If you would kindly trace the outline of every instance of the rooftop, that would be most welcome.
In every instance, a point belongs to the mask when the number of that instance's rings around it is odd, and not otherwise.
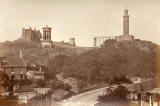
[[[160,88],[155,88],[151,90],[148,92],[155,94],[160,94]]]
[[[24,87],[24,88],[17,89],[13,92],[17,93],[21,93],[32,92],[34,91],[33,88]]]
[[[7,64],[4,66],[2,67],[13,67],[15,68],[18,67],[16,68],[21,67],[25,67],[25,65],[23,61],[18,57],[9,57],[5,59],[5,60]]]
[[[47,25],[46,26],[41,29],[53,29]]]

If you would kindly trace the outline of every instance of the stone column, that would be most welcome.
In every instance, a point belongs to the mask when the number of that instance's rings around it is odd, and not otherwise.
[[[104,44],[104,37],[102,35],[102,44]]]
[[[44,33],[45,33],[43,29],[43,40],[44,38]]]
[[[94,38],[94,47],[98,46],[96,44],[96,38]]]
[[[105,36],[103,36],[103,44],[105,41]]]
[[[98,36],[96,39],[96,45],[97,47],[99,42],[98,41]]]
[[[51,39],[49,37],[49,31],[47,31],[47,40]]]
[[[48,31],[46,31],[46,40],[48,40]]]
[[[101,44],[101,37],[99,37],[99,47]]]
[[[48,38],[48,32],[46,30],[46,41]]]
[[[51,31],[49,31],[49,40],[51,40]]]
[[[44,31],[44,40],[46,40],[46,31]]]
[[[47,31],[47,40],[49,40],[49,31]]]

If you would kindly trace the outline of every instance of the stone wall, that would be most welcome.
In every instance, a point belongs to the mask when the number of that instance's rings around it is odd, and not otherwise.
[[[159,83],[160,79],[160,78],[154,78],[156,79],[151,79],[144,81],[141,83],[133,84],[128,86],[129,91],[138,92],[140,92],[142,89],[145,93],[146,92],[155,88],[158,88],[160,85]]]

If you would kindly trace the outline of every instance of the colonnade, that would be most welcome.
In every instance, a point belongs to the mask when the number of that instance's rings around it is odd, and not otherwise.
[[[43,30],[43,39],[46,40],[51,40],[51,30]]]
[[[101,45],[107,40],[111,39],[115,39],[117,37],[113,36],[97,36],[99,37],[95,37],[93,38],[94,42],[93,40],[94,43],[94,47],[100,46]]]

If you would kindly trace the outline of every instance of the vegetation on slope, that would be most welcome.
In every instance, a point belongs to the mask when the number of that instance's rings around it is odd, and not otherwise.
[[[75,54],[79,54],[86,51],[91,48],[76,47],[74,48],[69,48],[59,47],[59,48],[55,50],[54,48],[45,48],[45,49],[41,47],[40,48],[40,43],[30,42],[32,41],[28,41],[21,39],[20,39],[13,41],[9,41],[1,42],[0,45],[0,56],[11,57],[19,57],[20,50],[24,51],[23,52],[23,55],[24,59],[27,64],[28,65],[35,64],[39,65],[44,66],[48,64],[48,60],[49,58],[53,58],[58,55],[60,54],[71,55]]]
[[[146,41],[137,40],[129,42],[126,41],[122,42],[118,42],[115,40],[108,40],[99,48],[88,49],[83,51],[81,48],[76,48],[72,49],[70,48],[66,48],[62,51],[56,51],[53,49],[43,49],[38,47],[38,44],[32,42],[17,40],[18,41],[10,42],[5,42],[1,44],[0,45],[1,52],[0,54],[4,54],[8,57],[14,57],[19,56],[19,50],[22,49],[24,58],[27,64],[31,64],[33,63],[39,65],[44,66],[46,71],[46,75],[48,79],[55,79],[55,75],[59,73],[63,73],[65,78],[66,77],[73,77],[75,78],[82,83],[86,84],[99,84],[103,83],[110,82],[114,77],[119,76],[122,74],[127,76],[128,77],[145,77],[149,78],[154,77],[155,73],[155,71],[158,71],[159,63],[159,61],[156,61],[159,56],[160,52],[159,46],[150,42]],[[81,51],[81,53],[80,54],[75,51]]]
[[[63,55],[59,55],[53,58],[49,58],[49,70],[50,76],[54,75],[55,74],[63,72],[65,77],[73,77],[80,81],[83,81],[84,83],[97,84],[103,83],[110,82],[114,77],[119,76],[122,74],[127,75],[127,77],[134,77],[134,76],[138,77],[149,78],[154,77],[155,72],[156,68],[155,69],[155,64],[157,64],[155,60],[157,52],[159,52],[160,50],[156,48],[158,46],[150,42],[137,40],[130,42],[125,41],[123,42],[118,42],[115,40],[108,40],[100,47],[102,48],[95,48],[91,50],[84,52],[81,54],[69,56]]]

